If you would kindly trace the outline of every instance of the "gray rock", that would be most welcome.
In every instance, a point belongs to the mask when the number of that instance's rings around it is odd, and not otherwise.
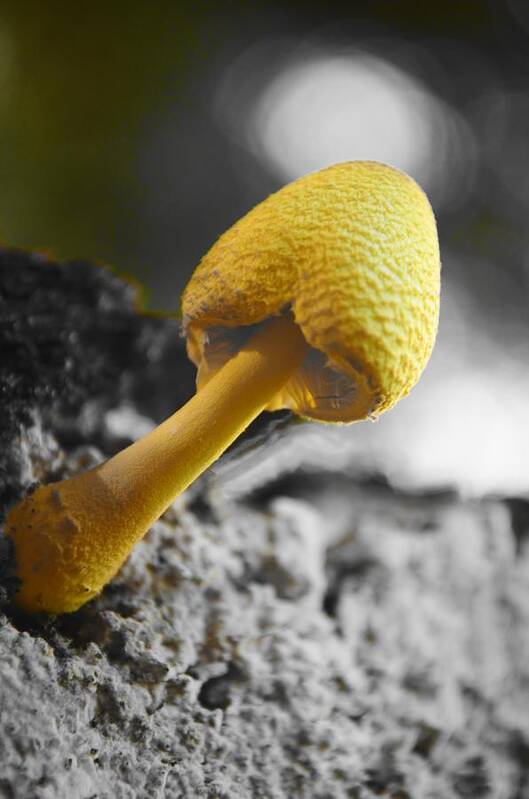
[[[291,474],[285,462],[272,481],[234,499],[205,479],[179,499],[136,548],[127,564],[100,597],[76,613],[49,619],[25,616],[5,602],[0,622],[0,796],[21,799],[119,799],[123,797],[290,799],[363,799],[380,796],[417,799],[523,799],[529,796],[529,545],[511,504],[498,499],[464,502],[454,492],[424,496],[399,493],[384,482],[329,474],[323,467]],[[4,510],[35,480],[45,481],[89,467],[154,423],[170,398],[157,397],[151,412],[140,388],[147,372],[160,392],[174,321],[143,319],[118,304],[135,338],[114,361],[121,364],[120,385],[80,385],[73,413],[67,409],[60,385],[48,374],[50,390],[24,394],[2,453]],[[3,586],[8,597],[8,556],[4,556]],[[107,333],[96,346],[104,363]],[[60,272],[47,279],[58,290]]]

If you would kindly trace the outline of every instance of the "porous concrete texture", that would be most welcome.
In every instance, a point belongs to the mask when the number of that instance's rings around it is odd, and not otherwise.
[[[274,478],[231,499],[207,476],[181,497],[141,542],[122,571],[98,599],[76,613],[49,619],[20,615],[9,600],[15,588],[11,556],[3,540],[0,630],[0,797],[20,799],[70,799],[148,797],[223,799],[370,799],[381,796],[396,799],[528,799],[529,790],[529,503],[523,498],[464,501],[452,490],[424,495],[397,492],[379,476],[332,475],[321,463],[292,474],[285,458]],[[176,320],[140,316],[134,310],[133,291],[112,275],[83,263],[60,267],[39,257],[4,251],[0,257],[0,340],[2,348],[0,408],[3,420],[1,463],[2,514],[34,482],[56,479],[93,465],[148,429],[192,393],[192,379]],[[262,420],[248,435],[262,434],[268,422]],[[267,446],[259,443],[256,458],[267,458]]]

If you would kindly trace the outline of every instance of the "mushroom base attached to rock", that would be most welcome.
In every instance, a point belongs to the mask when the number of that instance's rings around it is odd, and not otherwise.
[[[177,496],[223,453],[274,397],[303,359],[307,346],[299,329],[288,314],[261,325],[247,343],[187,404],[154,430],[97,468],[64,481],[42,486],[13,509],[7,518],[7,529],[14,542],[19,575],[22,584],[15,601],[23,610],[56,613],[74,611],[100,592],[116,573],[134,546]]]

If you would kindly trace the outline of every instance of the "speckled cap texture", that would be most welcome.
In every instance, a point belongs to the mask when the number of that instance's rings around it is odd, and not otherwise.
[[[243,342],[253,326],[274,315],[290,311],[309,345],[304,363],[269,405],[267,409],[290,408],[302,416],[330,422],[351,422],[379,416],[407,394],[419,378],[431,354],[438,325],[440,285],[440,256],[434,215],[425,194],[409,176],[378,162],[345,162],[298,179],[263,201],[219,238],[199,264],[183,295],[183,315],[189,354],[199,369],[197,382],[199,390]]]

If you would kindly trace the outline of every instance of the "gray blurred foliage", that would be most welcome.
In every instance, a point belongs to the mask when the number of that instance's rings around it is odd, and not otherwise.
[[[491,265],[484,281],[477,261],[450,277],[496,314],[512,313],[522,318],[527,285],[527,141],[528,28],[522,2],[497,0],[428,4],[427,9],[413,2],[333,3],[172,3],[61,4],[7,3],[0,14],[0,176],[0,224],[4,243],[47,250],[59,258],[84,257],[105,261],[146,281],[154,307],[177,308],[180,291],[201,254],[227,226],[281,183],[265,164],[226,134],[214,112],[221,76],[247,48],[288,38],[290,50],[308,40],[329,46],[366,46],[417,77],[427,89],[459,112],[474,134],[478,167],[471,186],[464,185],[465,168],[450,176],[461,201],[438,210],[443,248],[484,254]],[[251,76],[254,91],[280,62],[277,45]],[[238,99],[244,113],[244,92]]]

